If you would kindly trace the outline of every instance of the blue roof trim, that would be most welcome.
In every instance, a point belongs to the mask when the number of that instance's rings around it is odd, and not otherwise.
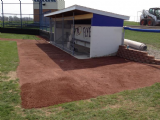
[[[159,33],[160,31],[160,30],[148,29],[137,29],[128,27],[124,27],[125,31],[126,30],[138,31],[145,32],[154,32]]]
[[[122,19],[112,17],[100,15],[98,14],[93,14],[92,22],[92,26],[106,26],[119,27],[123,27],[123,24],[124,20]]]

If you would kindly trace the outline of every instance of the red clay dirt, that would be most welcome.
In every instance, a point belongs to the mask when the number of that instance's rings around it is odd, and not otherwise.
[[[57,104],[74,101],[82,100],[92,98],[103,95],[107,94],[111,94],[125,90],[131,90],[148,86],[160,81],[160,66],[156,65],[144,64],[133,62],[117,57],[108,57],[98,58],[83,60],[79,60],[66,53],[43,40],[14,40],[17,41],[20,63],[17,71],[20,82],[21,90],[22,108],[38,108],[50,106]]]

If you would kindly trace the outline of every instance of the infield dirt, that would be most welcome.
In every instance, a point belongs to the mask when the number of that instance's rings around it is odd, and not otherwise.
[[[89,59],[83,60],[79,60],[43,40],[13,40],[17,42],[18,47],[18,51],[20,62],[17,71],[20,82],[21,90],[22,108],[38,108],[50,106],[57,104],[74,101],[82,100],[92,98],[103,95],[107,94],[111,94],[125,90],[131,90],[148,86],[160,81],[160,66],[147,64],[138,63],[130,61],[117,57],[108,57]]]

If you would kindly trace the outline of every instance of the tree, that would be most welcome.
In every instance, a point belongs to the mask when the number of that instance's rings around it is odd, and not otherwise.
[[[13,21],[13,17],[11,16],[9,16],[9,21]]]
[[[8,17],[6,16],[4,16],[4,21],[8,21]]]

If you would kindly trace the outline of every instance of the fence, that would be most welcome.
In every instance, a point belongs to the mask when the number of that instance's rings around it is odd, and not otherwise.
[[[48,11],[43,13],[42,10],[42,0],[40,0],[36,3],[22,3],[21,0],[19,0],[19,3],[4,3],[3,0],[1,0],[2,13],[0,14],[3,16],[0,16],[0,27],[5,28],[13,28],[30,29],[39,29],[43,30],[50,31],[49,27],[50,25],[49,18],[44,17],[44,14],[47,13],[51,12],[52,11]],[[39,4],[39,14],[32,14],[34,13],[30,14],[26,13],[24,14],[23,12],[23,8],[28,7],[28,9],[32,9],[33,5],[34,4]],[[17,9],[19,9],[19,13],[13,13],[13,9],[8,9],[10,4],[11,6],[12,4],[12,8]],[[33,18],[39,18],[39,21],[37,21]],[[4,11],[9,11],[9,10],[11,11],[7,13]]]

